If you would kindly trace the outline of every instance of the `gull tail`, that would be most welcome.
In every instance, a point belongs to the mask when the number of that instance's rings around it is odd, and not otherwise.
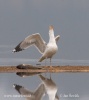
[[[43,55],[39,60],[39,62],[42,62],[45,58]]]

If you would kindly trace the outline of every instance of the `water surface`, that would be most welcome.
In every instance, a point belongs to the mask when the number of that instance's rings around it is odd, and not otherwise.
[[[60,100],[89,100],[89,73],[53,73],[51,74],[53,82],[55,82],[56,85],[58,89],[57,94],[59,96]],[[17,73],[0,73],[0,100],[25,100],[25,98],[21,97],[7,97],[8,95],[12,96],[15,95],[19,95],[19,93],[13,88],[13,84],[21,85],[22,86],[26,88],[31,91],[35,91],[35,90],[42,81],[41,80],[38,75],[30,76],[25,77],[23,78],[17,75],[15,74]],[[5,51],[2,50],[0,53],[0,65],[13,65],[26,64],[30,64],[34,65],[38,64],[38,59],[33,59],[26,57],[25,53],[18,55],[17,53],[16,55],[11,53],[11,49],[10,51],[8,47],[7,48],[8,51],[7,52],[4,48]],[[89,61],[87,60],[75,60],[59,59],[52,59],[52,65],[89,65]],[[42,100],[49,100],[48,97],[47,93]],[[50,73],[46,73],[46,75],[47,78],[50,78]],[[41,65],[45,65],[45,62],[42,62]],[[47,65],[49,65],[49,60],[47,60]],[[42,74],[44,77],[45,75],[44,73],[43,73]],[[12,47],[11,48],[12,50]]]

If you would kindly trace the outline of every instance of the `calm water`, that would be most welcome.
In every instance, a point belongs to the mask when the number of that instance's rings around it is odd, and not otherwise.
[[[57,88],[57,94],[60,99],[61,100],[89,100],[89,73],[52,73],[51,76],[53,82]],[[23,97],[12,97],[15,96],[19,96],[19,94],[15,89],[13,86],[13,84],[16,84],[22,86],[30,91],[35,91],[42,82],[42,81],[39,76],[39,75],[30,76],[24,77],[25,78],[19,76],[15,73],[0,73],[0,100],[25,100],[25,98]],[[35,65],[39,62],[35,59],[29,59],[27,55],[28,52],[27,53],[23,53],[23,56],[22,53],[18,55],[18,54],[11,54],[12,46],[10,51],[8,47],[7,48],[8,52],[7,50],[6,52],[5,46],[0,53],[0,65],[11,65],[26,64],[30,64]],[[62,59],[58,59],[56,60],[52,60],[52,65],[89,65],[89,61],[87,60],[70,60]],[[46,77],[44,73],[42,73],[43,77],[50,79],[50,73],[46,73]],[[48,97],[47,93],[42,99],[43,100],[49,100]],[[49,65],[49,59],[47,62],[47,65]],[[43,62],[40,64],[44,65],[45,63]],[[4,49],[5,51],[3,51]],[[27,59],[26,57],[27,56]]]
[[[89,100],[89,74],[85,73],[61,73],[57,74],[52,74],[52,77],[53,83],[54,81],[58,89],[57,94],[60,98],[60,100]],[[42,82],[38,75],[34,76],[25,77],[23,78],[19,76],[18,76],[14,73],[1,73],[0,76],[0,99],[3,100],[25,100],[25,98],[15,97],[5,97],[9,95],[11,96],[15,95],[19,95],[19,93],[13,88],[13,84],[15,84],[25,87],[23,88],[27,88],[30,91],[35,91],[39,85],[39,84],[43,83]],[[48,97],[47,93],[42,100],[49,100]],[[70,97],[69,94],[73,95],[77,95],[77,97]],[[49,74],[48,73],[46,77],[49,78]],[[45,76],[45,74],[41,74],[44,76]]]
[[[52,73],[51,75],[52,81],[56,84],[57,88],[57,94],[60,99],[61,100],[89,100],[89,73]],[[41,85],[42,81],[39,76],[40,75],[36,75],[23,77],[18,76],[16,73],[0,73],[0,99],[3,100],[25,100],[25,98],[23,97],[12,97],[15,96],[19,96],[19,94],[15,89],[13,86],[13,84],[16,84],[25,87],[23,88],[27,88],[30,91],[35,91],[39,85],[40,83]],[[6,64],[8,65],[12,65],[13,59],[11,59],[11,64],[9,60],[8,61],[4,60],[2,65]],[[45,78],[49,78],[50,80],[50,73],[46,73],[46,77],[45,77],[45,73],[40,74],[43,75]],[[48,97],[47,93],[42,99],[43,100],[49,100]],[[20,62],[17,59],[13,64],[14,66],[14,64]],[[32,62],[30,61],[31,64],[33,64],[33,60]],[[26,63],[28,63],[27,60]],[[54,63],[55,64],[56,60]],[[6,96],[11,96],[9,97]],[[34,64],[35,66],[35,63]]]

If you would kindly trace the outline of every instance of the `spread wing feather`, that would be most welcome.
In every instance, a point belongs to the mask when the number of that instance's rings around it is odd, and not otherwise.
[[[37,48],[39,52],[43,54],[46,48],[46,42],[44,41],[39,33],[35,33],[35,34],[30,35],[27,37],[21,42],[17,45],[13,51],[14,52],[18,52],[28,48],[33,45]],[[60,36],[61,35],[59,35],[55,37],[56,42],[59,40]]]
[[[33,34],[25,38],[22,42],[17,45],[13,51],[16,52],[22,51],[22,50],[26,49],[32,45],[35,45],[39,52],[42,53],[43,53],[46,47],[46,43],[42,38],[39,33],[34,33],[36,34]]]
[[[33,93],[26,89],[22,86],[14,84],[15,89],[22,95],[32,95]]]

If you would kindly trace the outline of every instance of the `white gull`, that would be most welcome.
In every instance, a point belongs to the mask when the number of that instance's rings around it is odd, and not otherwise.
[[[59,98],[57,94],[57,87],[55,83],[51,78],[50,76],[50,79],[47,78],[41,75],[38,76],[41,78],[41,79],[44,85],[46,93],[48,94],[49,100],[59,100]]]
[[[30,91],[22,86],[15,84],[13,86],[19,93],[20,94],[24,97],[27,99],[25,100],[42,100],[42,98],[45,94],[45,91],[44,84],[40,84],[36,90],[34,92]]]
[[[54,30],[52,25],[50,26],[49,27],[49,41],[47,45],[45,41],[44,41],[39,33],[37,33],[30,35],[27,37],[21,42],[17,45],[13,51],[14,52],[18,52],[28,48],[29,47],[33,45],[35,46],[42,55],[40,59],[39,58],[39,62],[43,61],[45,59],[50,58],[50,67],[51,65],[51,59],[53,55],[57,52],[58,48],[57,44],[55,43],[59,40],[60,36],[61,35],[59,35],[55,37],[54,34]]]

